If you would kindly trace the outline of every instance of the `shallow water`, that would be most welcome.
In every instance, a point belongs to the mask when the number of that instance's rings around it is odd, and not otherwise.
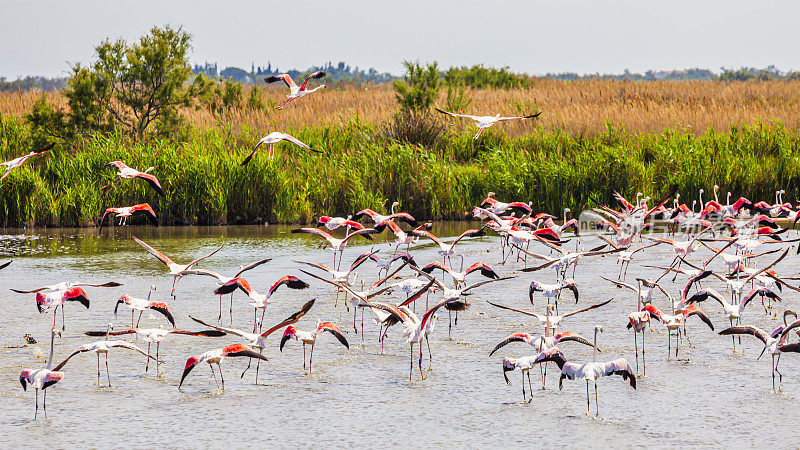
[[[124,283],[119,288],[87,288],[91,309],[72,303],[66,305],[66,331],[56,341],[56,364],[78,346],[96,339],[82,335],[85,330],[103,330],[110,320],[119,329],[131,325],[126,306],[114,317],[114,302],[123,293],[145,298],[151,285],[157,285],[156,298],[170,302],[178,328],[201,329],[187,315],[217,322],[218,306],[214,280],[204,277],[184,278],[170,299],[171,279],[164,266],[129,238],[132,233],[182,263],[224,246],[201,266],[227,274],[254,260],[271,256],[273,260],[245,275],[261,293],[283,274],[295,274],[305,279],[294,259],[331,264],[331,251],[317,248],[317,238],[289,234],[286,227],[117,228],[98,236],[97,230],[1,230],[0,261],[14,260],[0,275],[4,288],[0,296],[0,397],[6,405],[0,420],[2,442],[24,442],[34,447],[121,445],[187,447],[225,443],[267,445],[283,447],[313,444],[435,446],[588,445],[760,445],[795,442],[800,434],[800,378],[797,355],[785,354],[780,365],[784,376],[781,392],[771,392],[770,356],[756,360],[762,345],[752,337],[742,337],[743,353],[732,354],[730,339],[718,336],[695,318],[689,320],[690,345],[681,348],[680,360],[666,360],[666,332],[659,324],[646,334],[647,372],[634,391],[617,376],[598,382],[601,420],[587,415],[584,383],[566,381],[559,392],[557,370],[550,364],[546,390],[541,390],[538,369],[530,374],[535,389],[532,403],[521,404],[520,371],[510,372],[511,387],[503,381],[500,358],[533,354],[530,346],[514,342],[490,357],[492,347],[513,331],[541,332],[541,326],[524,316],[492,307],[487,300],[543,312],[542,297],[531,307],[526,288],[533,278],[550,284],[556,278],[551,268],[532,274],[519,272],[523,262],[502,264],[498,237],[489,237],[457,245],[466,265],[479,259],[516,278],[479,288],[469,298],[472,307],[461,313],[448,341],[446,311],[440,312],[436,331],[430,337],[434,362],[422,381],[415,366],[412,383],[408,381],[409,349],[397,325],[388,332],[384,354],[377,342],[378,329],[367,314],[365,343],[353,333],[352,316],[341,302],[335,307],[332,287],[312,279],[305,291],[279,290],[267,310],[266,324],[279,322],[310,298],[318,299],[314,307],[297,325],[299,329],[313,329],[317,319],[338,323],[351,344],[349,352],[327,333],[317,341],[312,376],[303,371],[302,346],[293,340],[279,353],[280,332],[270,337],[274,344],[263,352],[271,361],[262,364],[257,386],[252,371],[239,378],[248,361],[231,357],[222,362],[227,390],[218,392],[206,364],[196,367],[179,391],[177,387],[187,357],[237,342],[237,337],[205,338],[170,336],[161,345],[163,377],[145,376],[143,356],[121,351],[109,355],[112,387],[95,387],[96,357],[90,354],[76,356],[65,368],[65,379],[48,390],[48,417],[33,421],[34,392],[22,390],[17,378],[21,369],[44,367],[46,358],[35,358],[35,346],[47,355],[52,315],[37,313],[33,294],[15,294],[6,288],[28,289],[65,280]],[[633,335],[625,328],[628,313],[635,309],[635,296],[599,279],[600,274],[616,278],[616,256],[581,260],[575,277],[582,295],[578,307],[614,298],[606,307],[565,319],[560,330],[572,330],[590,338],[597,323],[606,329],[599,337],[601,361],[623,356],[634,365]],[[641,264],[671,262],[672,249],[662,245],[636,255],[626,279],[633,284],[637,276],[658,276]],[[745,321],[771,331],[781,320],[766,314],[756,301],[745,313]],[[234,324],[246,330],[253,314],[242,292],[234,296]],[[560,346],[570,360],[589,361],[593,353],[578,343],[566,343]],[[432,245],[419,245],[411,250],[420,265],[440,258]],[[717,303],[702,304],[719,331],[727,326]],[[780,274],[796,275],[798,258],[793,252],[776,268]],[[145,312],[141,327],[170,327],[161,315]],[[467,224],[437,224],[434,232],[448,237],[459,233]],[[784,300],[773,312],[798,307],[798,294],[784,291]],[[371,246],[360,243],[346,248],[346,264]],[[40,342],[29,348],[13,348],[29,332]],[[376,279],[374,263],[359,268],[359,278]],[[681,276],[674,284],[665,278],[675,296],[683,285]],[[387,242],[375,245],[385,257],[391,251]],[[703,249],[690,260],[704,260],[710,253]],[[576,307],[566,299],[559,307],[563,312]],[[656,299],[656,306],[668,310],[666,300]],[[228,325],[227,296],[222,324]],[[382,300],[404,299],[401,292]],[[718,281],[704,284],[722,290]],[[427,353],[422,366],[429,369]]]

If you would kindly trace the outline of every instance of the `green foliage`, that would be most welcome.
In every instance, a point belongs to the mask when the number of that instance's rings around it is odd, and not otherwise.
[[[64,120],[58,121],[58,114],[52,114],[41,105],[38,114],[30,116],[36,126],[44,132],[61,127],[59,134],[64,136],[96,131],[107,132],[120,125],[136,138],[142,137],[151,126],[155,126],[157,133],[165,135],[176,131],[182,124],[177,108],[189,105],[202,86],[186,84],[191,74],[188,58],[190,35],[181,29],[167,26],[163,28],[154,27],[136,43],[130,45],[123,40],[112,42],[107,40],[95,47],[95,61],[88,66],[76,64],[71,68],[71,75],[63,92],[68,101],[68,111],[60,115]]]
[[[395,95],[401,109],[409,111],[427,111],[437,99],[440,86],[440,75],[438,69],[438,63],[434,62],[423,67],[419,62],[404,61],[403,64],[406,70],[403,81],[397,80],[393,80],[393,86],[395,90]]]
[[[440,121],[438,117],[426,112],[422,112],[405,109],[402,109],[395,113],[392,118],[383,125],[382,130],[382,136],[390,140],[415,146],[419,146],[429,149],[438,149],[441,143],[441,139],[444,135],[446,128],[444,124]]]
[[[507,89],[525,87],[529,87],[533,85],[531,79],[526,76],[512,73],[508,67],[504,67],[499,69],[491,68],[486,68],[481,65],[477,65],[470,67],[450,67],[444,74],[444,81],[447,86],[466,86],[476,89],[486,89],[490,88],[499,89]]]
[[[248,95],[246,103],[246,107],[251,110],[264,111],[266,107],[265,106],[263,98],[261,94],[261,90],[257,86],[253,86]]]
[[[77,226],[96,225],[106,207],[150,202],[163,224],[286,223],[309,222],[322,213],[344,216],[366,207],[378,210],[396,200],[419,219],[461,219],[492,190],[502,199],[531,202],[535,212],[556,212],[567,206],[575,211],[601,203],[614,204],[614,190],[633,197],[637,191],[658,199],[675,183],[683,196],[717,184],[735,198],[741,195],[754,199],[771,199],[777,186],[787,190],[787,199],[800,197],[800,133],[775,123],[746,127],[732,127],[724,133],[711,131],[701,137],[672,129],[656,135],[639,135],[611,125],[599,136],[577,137],[558,132],[537,131],[519,139],[506,138],[502,132],[491,133],[477,143],[470,128],[459,134],[439,133],[433,146],[410,145],[401,139],[382,140],[382,131],[356,120],[342,126],[312,127],[294,130],[298,138],[330,153],[323,157],[290,145],[278,145],[274,161],[258,154],[247,166],[238,165],[250,151],[254,135],[235,136],[225,130],[195,131],[181,145],[170,139],[155,139],[131,144],[121,132],[78,136],[71,152],[59,147],[13,171],[0,185],[0,226]],[[32,128],[20,119],[0,117],[0,159],[8,160],[34,148]],[[115,172],[103,165],[118,158],[139,169],[152,166],[166,193],[160,198],[146,183],[125,179],[106,195],[99,188],[113,178]]]
[[[466,111],[471,103],[471,99],[467,93],[465,87],[462,85],[452,86],[454,85],[446,85],[446,96],[444,108],[446,111],[460,113],[466,112]]]

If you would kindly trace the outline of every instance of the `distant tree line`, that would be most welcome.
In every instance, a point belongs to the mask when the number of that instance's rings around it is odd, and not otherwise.
[[[649,81],[718,80],[722,81],[775,80],[793,80],[800,79],[800,71],[781,72],[773,64],[765,68],[744,67],[736,69],[722,67],[719,75],[708,69],[694,68],[681,70],[661,71],[648,70],[643,73],[630,72],[627,68],[622,74],[580,74],[572,72],[548,73],[543,76],[533,76],[511,72],[509,67],[497,68],[489,68],[479,65],[470,67],[452,67],[446,70],[440,70],[439,74],[445,86],[461,86],[479,89],[484,88],[511,88],[531,86],[536,78],[557,79],[570,81],[600,79],[627,81]],[[262,84],[264,77],[282,73],[287,73],[294,78],[301,78],[315,71],[326,71],[328,81],[367,81],[375,83],[393,82],[404,78],[370,68],[365,70],[340,62],[335,65],[331,62],[303,70],[294,69],[283,71],[268,62],[265,67],[252,65],[250,71],[237,67],[219,68],[217,63],[194,64],[191,68],[193,74],[220,81],[227,80],[237,83],[248,84]],[[25,92],[31,90],[54,91],[67,87],[67,77],[50,78],[39,76],[27,76],[10,82],[4,77],[0,77],[0,92]]]

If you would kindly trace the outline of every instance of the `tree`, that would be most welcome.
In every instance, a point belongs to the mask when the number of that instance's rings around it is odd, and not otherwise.
[[[138,43],[130,44],[121,39],[114,42],[106,40],[95,48],[96,60],[86,67],[76,63],[72,68],[72,74],[64,91],[69,107],[69,124],[78,131],[93,130],[106,130],[115,126],[121,126],[129,130],[136,138],[142,137],[147,129],[154,124],[159,131],[166,132],[173,128],[181,120],[177,109],[188,105],[197,94],[198,86],[186,84],[192,74],[188,59],[191,35],[179,28],[166,27],[153,27],[149,33],[141,37]]]
[[[440,75],[438,69],[438,63],[435,62],[424,67],[418,62],[413,63],[405,60],[403,64],[406,70],[403,81],[395,80],[393,82],[396,98],[402,109],[408,111],[427,111],[437,99],[440,86]]]

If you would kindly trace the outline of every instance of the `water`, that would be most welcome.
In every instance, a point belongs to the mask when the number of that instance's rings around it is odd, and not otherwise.
[[[168,337],[161,346],[163,378],[144,375],[144,357],[121,350],[109,354],[112,387],[95,387],[96,357],[90,353],[77,356],[65,367],[65,380],[48,390],[48,419],[33,421],[34,391],[23,392],[17,378],[21,369],[43,367],[46,359],[34,357],[36,346],[46,355],[52,316],[37,313],[33,294],[2,293],[0,327],[0,396],[5,404],[0,420],[0,434],[6,442],[25,442],[34,447],[120,445],[186,447],[230,443],[234,445],[307,446],[316,444],[424,447],[428,446],[549,445],[592,446],[769,445],[776,436],[783,443],[798,438],[800,385],[797,354],[782,357],[783,390],[771,392],[770,355],[755,361],[762,346],[755,338],[742,337],[743,353],[732,354],[730,338],[718,336],[695,318],[689,319],[690,346],[681,349],[681,361],[666,360],[666,331],[658,324],[646,335],[648,370],[635,391],[617,376],[598,382],[601,420],[586,415],[585,383],[567,381],[559,392],[557,370],[550,365],[546,390],[535,389],[532,403],[521,404],[520,371],[510,372],[511,387],[504,383],[500,362],[503,356],[527,356],[533,349],[521,343],[510,344],[491,357],[487,355],[494,345],[513,331],[542,332],[538,324],[521,315],[491,307],[486,300],[543,311],[541,296],[534,307],[527,301],[529,281],[554,282],[551,268],[532,274],[520,273],[521,261],[500,265],[499,238],[491,237],[457,245],[466,263],[482,260],[514,279],[484,286],[469,297],[471,308],[461,313],[451,341],[447,339],[447,312],[443,310],[431,341],[434,362],[424,381],[415,369],[412,383],[408,381],[409,345],[400,339],[400,326],[390,329],[383,354],[377,341],[377,326],[367,319],[365,344],[352,331],[352,316],[341,302],[335,307],[331,286],[313,280],[306,291],[278,291],[267,311],[266,323],[278,323],[310,298],[318,299],[311,312],[296,325],[301,329],[313,329],[317,319],[338,323],[351,344],[349,352],[327,333],[319,338],[311,377],[302,369],[302,346],[293,340],[279,353],[280,332],[270,337],[273,344],[263,352],[271,361],[262,364],[257,387],[253,371],[239,377],[248,361],[233,357],[222,362],[227,391],[218,393],[206,363],[194,369],[180,390],[176,389],[187,357],[239,341],[233,335],[222,338]],[[122,293],[145,298],[150,285],[157,285],[156,298],[169,301],[179,328],[200,329],[187,315],[215,322],[219,311],[214,280],[204,277],[184,278],[178,285],[175,299],[168,298],[172,280],[161,264],[129,238],[133,233],[181,263],[225,245],[202,266],[229,275],[245,264],[267,256],[274,259],[246,275],[261,293],[284,273],[302,276],[294,259],[331,264],[331,251],[316,248],[317,238],[289,234],[288,227],[268,227],[118,228],[99,236],[96,230],[5,231],[0,240],[0,263],[12,257],[14,262],[0,273],[4,288],[28,289],[60,281],[122,282],[119,288],[86,288],[92,306],[88,311],[73,302],[66,305],[66,332],[56,340],[56,364],[81,344],[93,341],[81,332],[102,329],[112,320],[118,329],[129,326],[130,316],[124,305],[115,319],[114,304]],[[605,327],[599,339],[602,361],[623,356],[634,365],[633,334],[625,328],[628,313],[635,309],[635,297],[598,278],[603,275],[616,278],[615,256],[582,260],[576,275],[581,297],[578,307],[614,298],[606,307],[565,319],[561,327],[591,338],[595,324]],[[656,275],[641,264],[671,262],[672,248],[661,246],[637,254],[626,279]],[[745,313],[745,321],[771,331],[781,320],[766,314],[757,300]],[[234,296],[234,324],[246,330],[253,314],[243,294]],[[570,360],[589,361],[590,349],[574,342],[560,346]],[[438,258],[435,247],[425,244],[411,250],[421,265]],[[710,301],[702,305],[719,331],[726,327],[719,305]],[[780,274],[797,274],[797,257],[793,252],[776,268]],[[142,327],[170,326],[159,313],[144,313]],[[466,224],[437,224],[436,232],[448,237],[459,233]],[[797,294],[784,290],[785,301],[774,309],[778,315],[787,307],[798,308]],[[345,251],[346,264],[371,247],[360,242]],[[29,332],[40,342],[30,348],[13,348]],[[371,262],[358,271],[371,282],[376,276]],[[682,287],[682,276],[675,284],[665,279],[675,295]],[[703,261],[710,253],[704,249],[690,259]],[[538,369],[531,372],[534,388],[540,387]],[[566,300],[560,306],[562,313],[577,306]],[[387,255],[388,243],[375,246]],[[401,292],[383,300],[405,298]],[[227,297],[223,324],[228,325]],[[723,289],[718,281],[703,284]],[[669,309],[660,298],[655,305]]]

